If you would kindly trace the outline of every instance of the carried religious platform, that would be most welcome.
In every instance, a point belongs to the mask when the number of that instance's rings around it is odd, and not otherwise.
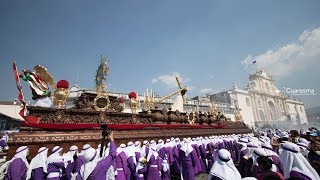
[[[36,65],[33,72],[23,69],[23,73],[19,75],[15,62],[13,68],[19,92],[19,99],[23,105],[20,115],[26,120],[21,122],[20,131],[16,133],[10,133],[8,144],[10,148],[8,152],[8,160],[12,157],[19,146],[26,145],[30,148],[30,153],[32,157],[40,147],[45,146],[51,148],[57,145],[68,147],[74,144],[80,147],[85,144],[90,144],[96,147],[101,143],[103,148],[105,137],[110,130],[114,131],[115,138],[117,143],[121,143],[136,140],[155,140],[174,137],[194,137],[227,134],[241,134],[253,132],[242,120],[232,121],[222,113],[218,111],[216,106],[213,102],[207,111],[202,111],[198,109],[185,109],[187,88],[182,86],[178,77],[176,77],[178,88],[175,92],[163,97],[156,96],[150,89],[141,97],[136,92],[131,92],[125,96],[130,100],[126,103],[124,96],[117,96],[106,91],[105,81],[109,71],[108,60],[102,57],[96,73],[95,82],[95,91],[90,91],[82,92],[77,98],[71,98],[71,92],[68,81],[62,79],[55,84],[53,78],[43,66]],[[32,96],[35,101],[33,106],[28,106],[24,101],[20,78],[28,82],[32,91]],[[164,107],[165,101],[175,95],[178,97],[169,108]],[[56,90],[51,94],[48,84]],[[70,106],[70,98],[73,101]]]

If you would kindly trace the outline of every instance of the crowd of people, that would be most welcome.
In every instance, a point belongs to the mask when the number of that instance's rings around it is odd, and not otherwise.
[[[112,131],[109,136],[110,141],[105,148],[99,147],[95,148],[86,143],[80,152],[77,146],[71,146],[66,154],[62,154],[62,147],[56,146],[50,150],[50,155],[48,156],[49,149],[46,147],[41,147],[38,151],[38,153],[29,163],[27,158],[29,150],[27,146],[23,146],[18,148],[13,158],[5,163],[5,180],[29,179],[36,180],[48,179],[53,180],[68,179],[83,180],[103,180],[107,179],[126,180],[165,180],[174,179],[193,180],[199,174],[208,174],[208,180],[233,180],[244,179],[273,180],[294,179],[313,180],[320,179],[319,174],[320,166],[320,132],[316,129],[312,129],[308,132],[301,131],[269,130],[263,130],[259,129],[250,134],[212,136],[208,137],[186,138],[181,139],[177,138],[172,138],[164,140],[160,139],[157,141],[129,142],[126,144],[120,144],[117,148],[114,140]]]

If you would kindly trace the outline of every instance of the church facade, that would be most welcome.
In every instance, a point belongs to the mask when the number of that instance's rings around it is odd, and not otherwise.
[[[241,116],[245,123],[252,127],[262,127],[267,125],[275,127],[287,127],[299,125],[304,125],[308,124],[307,116],[305,112],[304,103],[296,99],[292,99],[279,90],[276,86],[275,80],[272,77],[262,70],[257,70],[254,74],[250,74],[249,79],[248,87],[245,89],[239,89],[234,82],[232,89],[230,90],[210,95],[210,99],[219,102],[229,103],[235,107],[235,109],[240,111]]]

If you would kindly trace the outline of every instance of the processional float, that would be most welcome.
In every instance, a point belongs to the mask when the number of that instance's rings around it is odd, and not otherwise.
[[[39,65],[34,68],[34,71],[23,70],[23,74],[19,74],[16,66],[14,62],[14,72],[19,92],[19,99],[22,103],[24,107],[20,113],[25,120],[21,123],[20,132],[9,134],[9,145],[8,158],[11,158],[18,147],[22,145],[26,145],[30,147],[30,151],[31,157],[36,154],[38,149],[43,146],[51,148],[58,144],[63,147],[66,152],[71,145],[77,145],[80,147],[87,143],[94,147],[101,143],[103,148],[104,138],[108,131],[113,129],[116,143],[124,143],[129,141],[159,139],[175,137],[181,138],[186,137],[209,136],[213,135],[251,133],[251,129],[242,122],[244,121],[233,122],[226,119],[224,115],[217,112],[217,108],[213,102],[208,112],[200,112],[195,109],[183,111],[183,105],[186,101],[186,96],[187,88],[181,85],[180,78],[176,77],[178,88],[179,89],[161,98],[148,91],[142,97],[133,92],[128,93],[129,100],[130,113],[123,112],[125,108],[125,98],[112,95],[107,91],[105,82],[109,71],[109,66],[106,58],[101,57],[100,63],[96,72],[95,81],[95,91],[82,92],[82,94],[74,100],[74,106],[70,108],[66,108],[66,104],[69,94],[69,83],[65,80],[61,80],[55,84],[52,76],[50,75],[45,67]],[[20,83],[20,78],[29,83],[35,103],[35,106],[27,106],[23,99],[22,87]],[[174,96],[177,95],[178,102],[170,108],[159,109],[159,104],[165,100]],[[50,93],[48,83],[54,91],[53,95]]]

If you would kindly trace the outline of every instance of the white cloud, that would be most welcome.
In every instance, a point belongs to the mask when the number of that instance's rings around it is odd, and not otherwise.
[[[153,84],[158,82],[158,79],[157,78],[153,78],[152,81]]]
[[[210,76],[209,74],[209,79],[214,79],[215,77],[215,76],[211,74]]]
[[[291,75],[298,71],[302,70],[316,62],[320,57],[320,27],[312,30],[306,30],[299,36],[297,41],[294,43],[287,44],[277,49],[269,50],[262,54],[256,55],[256,56],[249,54],[241,63],[247,71],[253,72],[257,67],[265,70],[271,75],[279,78]],[[256,60],[256,64],[252,64],[254,60]]]
[[[174,72],[170,74],[167,74],[161,75],[157,77],[152,79],[152,83],[161,83],[165,84],[167,88],[171,89],[172,88],[177,88],[178,84],[177,86],[176,76],[179,77],[180,81],[182,85],[183,86],[187,86],[187,89],[191,91],[195,89],[195,87],[191,85],[190,86],[191,79],[187,77],[182,77],[179,72]]]
[[[200,90],[200,93],[203,94],[208,94],[209,93],[210,94],[214,92],[215,91],[211,88],[204,88]]]

